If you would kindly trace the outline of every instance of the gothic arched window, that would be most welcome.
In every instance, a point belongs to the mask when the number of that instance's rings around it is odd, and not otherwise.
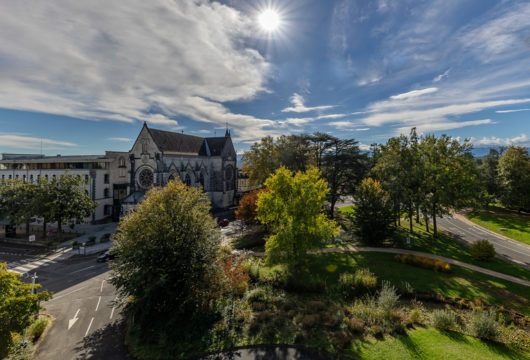
[[[186,174],[184,183],[188,186],[191,186],[191,179],[189,174]]]
[[[199,179],[199,182],[201,186],[202,189],[205,190],[204,187],[205,181],[204,176],[201,172]]]

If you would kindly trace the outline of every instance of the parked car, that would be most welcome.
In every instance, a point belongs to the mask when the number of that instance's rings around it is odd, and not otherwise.
[[[106,261],[114,259],[116,256],[114,252],[113,252],[109,249],[97,257],[97,262],[106,262]]]
[[[229,225],[229,220],[225,218],[225,219],[219,221],[218,223],[218,227],[225,227]]]

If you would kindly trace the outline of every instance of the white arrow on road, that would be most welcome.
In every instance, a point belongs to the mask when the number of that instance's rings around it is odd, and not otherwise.
[[[79,318],[77,317],[80,310],[79,308],[73,318],[69,320],[68,330],[70,330],[70,329],[75,323]]]

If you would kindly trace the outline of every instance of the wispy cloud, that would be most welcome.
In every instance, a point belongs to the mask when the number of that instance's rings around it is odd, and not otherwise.
[[[132,141],[132,139],[123,137],[111,137],[107,138],[107,140],[121,142],[128,142]]]
[[[427,94],[433,93],[439,90],[435,87],[431,87],[433,88],[428,88],[419,90],[415,90],[400,94],[389,97],[394,100],[408,99],[416,97]]]
[[[515,112],[530,111],[530,108],[523,108],[525,109],[520,109],[504,110],[497,110],[496,113],[510,113]]]
[[[434,81],[435,83],[440,81],[448,76],[451,69],[447,69],[445,72],[437,76],[433,79],[433,83]]]
[[[174,128],[179,123],[174,119],[183,115],[198,121],[224,125],[227,118],[237,123],[237,131],[247,138],[253,127],[263,132],[269,122],[249,115],[232,114],[222,103],[229,101],[247,101],[266,90],[265,83],[268,79],[270,65],[258,51],[243,44],[243,39],[251,35],[256,25],[253,18],[219,2],[193,1],[131,0],[126,3],[97,0],[93,2],[74,2],[63,0],[35,3],[28,0],[19,0],[16,4],[0,3],[0,55],[2,59],[0,97],[0,107],[5,108],[57,114],[89,120],[111,120],[128,122],[143,121]]]
[[[491,124],[493,123],[491,119],[484,119],[480,120],[476,120],[456,122],[448,121],[420,124],[412,126],[401,127],[396,130],[396,135],[403,134],[409,134],[412,127],[416,127],[417,132],[420,134],[429,133],[438,131],[451,130],[469,126],[474,126],[487,124]]]
[[[484,137],[481,139],[472,138],[470,139],[473,144],[478,147],[483,146],[504,146],[515,145],[530,146],[530,138],[526,134],[522,134],[511,138],[499,138],[494,136],[490,137]]]
[[[40,138],[18,135],[0,133],[0,144],[4,147],[11,148],[32,150],[36,150],[41,148],[41,146],[47,150],[51,150],[68,148],[77,146],[77,144],[69,142],[63,141],[44,138]]]
[[[292,107],[288,107],[281,110],[283,112],[294,112],[298,113],[314,111],[319,111],[329,109],[335,107],[331,105],[316,106],[312,107],[306,107],[305,104],[305,100],[303,96],[297,93],[295,93],[291,96],[290,101],[293,105]]]

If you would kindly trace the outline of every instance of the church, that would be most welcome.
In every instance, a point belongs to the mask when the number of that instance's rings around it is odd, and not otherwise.
[[[229,130],[221,137],[202,137],[150,128],[145,122],[130,152],[106,151],[104,155],[66,155],[46,156],[42,154],[11,154],[3,153],[0,162],[0,180],[20,179],[25,182],[37,182],[41,178],[51,179],[67,173],[84,179],[84,187],[87,193],[98,205],[90,218],[85,219],[86,222],[98,222],[110,219],[116,221],[128,211],[135,208],[138,203],[145,199],[145,192],[154,186],[162,186],[172,179],[178,179],[190,186],[200,186],[207,194],[211,201],[213,213],[220,213],[236,204],[237,170],[236,154]]]
[[[129,195],[121,201],[122,212],[143,200],[145,191],[154,186],[161,186],[174,179],[178,179],[190,186],[199,186],[204,189],[211,201],[213,210],[225,209],[235,204],[237,173],[237,158],[228,128],[223,137],[202,137],[150,128],[145,123],[128,155],[129,159]]]

